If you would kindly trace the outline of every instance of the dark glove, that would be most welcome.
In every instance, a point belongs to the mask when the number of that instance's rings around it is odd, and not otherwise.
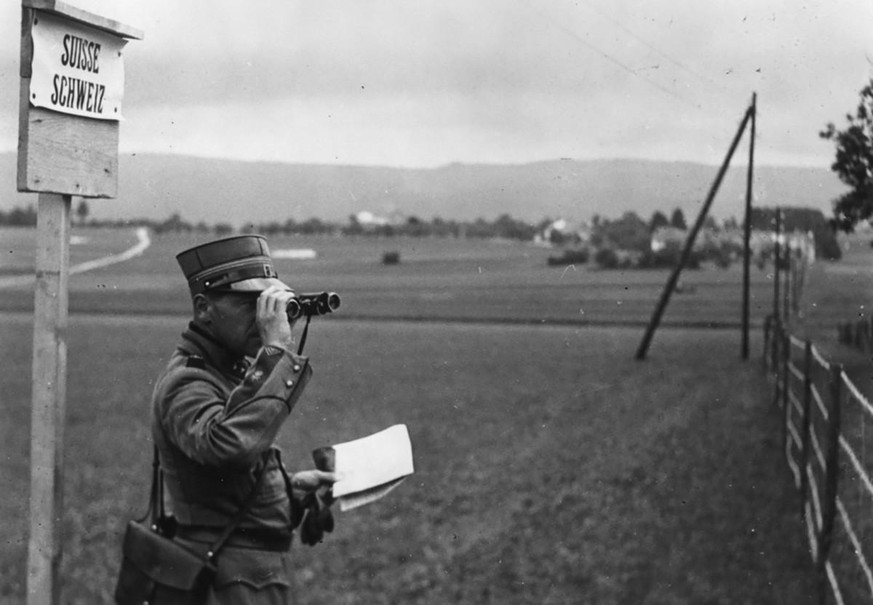
[[[306,495],[301,502],[303,510],[303,517],[300,527],[300,534],[301,540],[305,545],[313,546],[323,541],[324,533],[331,533],[334,528],[334,520],[330,507],[333,502],[333,498],[329,488],[321,488]]]

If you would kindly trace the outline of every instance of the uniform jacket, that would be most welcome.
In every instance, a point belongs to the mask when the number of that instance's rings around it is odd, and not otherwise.
[[[266,470],[248,514],[242,520],[239,527],[291,535],[292,499],[290,481],[273,441],[302,393],[312,373],[307,357],[284,350],[277,353],[262,348],[250,366],[243,360],[233,359],[203,330],[192,323],[184,334],[155,386],[152,403],[152,432],[158,448],[166,487],[166,507],[181,525],[224,528],[252,490],[259,470],[266,464]]]

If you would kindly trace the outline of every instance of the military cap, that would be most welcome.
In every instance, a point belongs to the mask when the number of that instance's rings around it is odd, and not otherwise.
[[[179,253],[176,258],[187,280],[192,295],[209,291],[260,292],[273,285],[290,290],[292,289],[279,280],[272,261],[266,239],[258,235],[244,235],[226,238],[199,245]]]

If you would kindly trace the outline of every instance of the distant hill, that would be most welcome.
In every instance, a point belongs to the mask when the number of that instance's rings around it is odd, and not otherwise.
[[[235,225],[313,218],[344,222],[349,215],[365,209],[384,216],[393,212],[423,218],[473,220],[480,217],[491,220],[504,213],[530,221],[552,218],[587,219],[596,214],[612,219],[631,209],[647,220],[657,210],[667,213],[680,206],[690,221],[695,217],[715,177],[718,167],[684,162],[661,162],[634,160],[560,160],[514,165],[453,164],[432,169],[315,165],[233,161],[170,155],[137,154],[120,157],[119,198],[112,200],[95,200],[90,204],[92,217],[104,219],[165,218],[177,212],[187,221],[226,222]],[[829,169],[821,168],[756,166],[756,205],[783,204],[815,207],[830,215],[830,201],[845,189]],[[743,217],[746,172],[744,166],[730,169],[712,209],[717,217]],[[15,152],[0,154],[0,210],[36,202],[35,194],[18,194],[15,182]]]

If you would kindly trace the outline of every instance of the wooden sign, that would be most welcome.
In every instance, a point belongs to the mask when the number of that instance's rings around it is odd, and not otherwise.
[[[121,24],[54,0],[22,0],[18,172],[18,190],[39,193],[37,224],[37,250],[34,292],[34,329],[32,373],[30,519],[27,571],[27,605],[57,605],[63,602],[60,574],[62,557],[61,523],[56,522],[63,517],[63,432],[65,420],[70,214],[72,196],[115,197],[117,186],[117,154],[124,80],[121,53],[126,38],[142,38],[142,34]]]
[[[32,106],[44,108],[67,114],[106,120],[120,120],[124,83],[124,71],[122,53],[126,40],[76,22],[39,11],[33,11],[30,24],[33,47],[29,102]]]
[[[110,199],[117,196],[118,147],[124,79],[122,50],[128,39],[142,39],[142,32],[54,0],[23,0],[21,47],[18,176],[18,190],[24,192],[41,192]]]

